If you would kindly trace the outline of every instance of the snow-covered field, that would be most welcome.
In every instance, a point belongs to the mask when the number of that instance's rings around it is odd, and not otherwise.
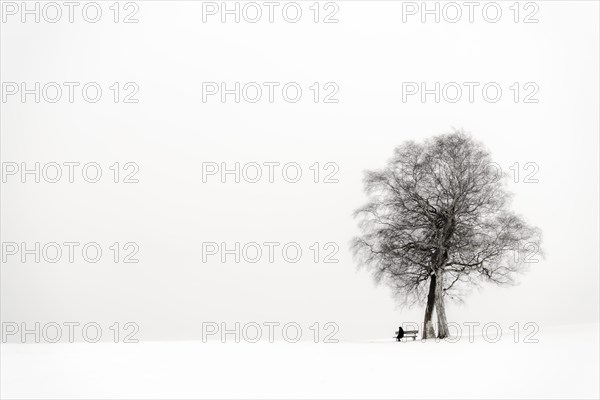
[[[2,398],[308,398],[599,398],[599,357],[598,324],[543,329],[535,336],[540,343],[515,342],[512,334],[505,333],[498,343],[489,343],[477,335],[471,344],[465,335],[457,343],[426,341],[395,343],[390,339],[365,342],[316,343],[307,342],[289,343],[283,342],[235,343],[207,342],[147,342],[135,344],[84,343],[64,344],[2,344]]]

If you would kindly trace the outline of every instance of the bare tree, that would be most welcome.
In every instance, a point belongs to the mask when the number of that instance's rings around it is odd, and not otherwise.
[[[392,158],[384,169],[366,172],[364,183],[369,202],[354,213],[362,218],[361,223],[362,236],[355,238],[352,245],[355,255],[361,264],[369,268],[377,281],[389,284],[407,305],[426,302],[423,338],[435,337],[432,320],[434,308],[437,314],[438,338],[448,337],[445,303],[446,296],[460,300],[473,286],[486,281],[501,285],[513,284],[517,273],[524,271],[525,258],[517,255],[527,246],[540,252],[541,235],[539,229],[530,226],[520,217],[509,210],[510,195],[505,188],[505,177],[492,161],[489,152],[469,135],[459,130],[419,143],[408,141],[396,148]]]

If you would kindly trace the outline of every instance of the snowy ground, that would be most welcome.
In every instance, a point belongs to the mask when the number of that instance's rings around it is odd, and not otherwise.
[[[63,344],[2,344],[1,398],[234,398],[238,397],[297,398],[432,398],[444,397],[461,398],[599,398],[599,359],[598,324],[548,329],[541,329],[537,336],[539,343],[514,343],[512,334],[505,333],[498,343],[489,343],[477,336],[471,344],[466,336],[456,343],[430,341],[401,343],[386,340],[366,342],[346,342],[334,344],[299,342],[294,344],[282,342],[271,343],[169,342],[149,342],[134,344],[85,343]]]

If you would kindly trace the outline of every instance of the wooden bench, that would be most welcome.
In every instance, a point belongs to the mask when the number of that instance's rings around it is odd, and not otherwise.
[[[400,341],[409,337],[410,337],[414,340],[412,341],[416,340],[418,334],[418,330],[406,330],[405,329],[403,338],[398,338],[398,331],[395,331],[395,335],[397,335],[393,337],[397,340],[395,341]]]

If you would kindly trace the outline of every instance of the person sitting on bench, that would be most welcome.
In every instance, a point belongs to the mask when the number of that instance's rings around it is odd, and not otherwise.
[[[398,329],[396,340],[398,341],[402,341],[401,340],[404,336],[404,331],[401,326]]]
[[[395,334],[394,338],[399,342],[404,338],[405,339],[409,338],[409,337],[413,339],[413,341],[416,340],[418,333],[418,329],[416,330],[403,330],[402,327],[399,327]]]

